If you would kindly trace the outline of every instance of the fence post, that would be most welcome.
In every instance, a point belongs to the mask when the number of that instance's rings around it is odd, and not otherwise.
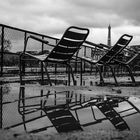
[[[3,124],[2,120],[3,121],[2,115],[3,117],[3,115],[2,112],[3,114],[2,108],[3,104],[1,103],[3,103],[2,98],[3,100],[2,87],[1,82],[0,85],[1,86],[0,89],[0,130],[2,128]]]
[[[43,63],[41,61],[41,79],[43,85],[44,83],[44,74],[43,67]],[[43,54],[44,48],[44,43],[42,43],[42,50],[41,50]],[[44,39],[43,35],[42,38],[43,39]]]
[[[4,75],[3,74],[3,66],[4,62],[3,61],[4,57],[3,52],[4,54],[4,26],[2,26],[1,39],[1,67],[0,76]]]
[[[54,67],[55,67],[54,71],[55,75],[59,72],[57,72],[58,68],[57,70],[57,64],[55,62]],[[56,45],[58,41],[56,39]]]
[[[75,62],[75,73],[77,73],[77,67],[78,69],[77,61],[77,57],[79,52],[76,53],[76,58],[74,64]]]
[[[86,62],[84,60],[84,69],[83,69],[85,73],[86,71]],[[84,47],[84,57],[86,57],[86,47]]]
[[[27,60],[22,61],[22,73],[25,77],[25,62]],[[27,33],[28,32],[25,32],[24,36],[24,53],[25,51],[26,46],[25,45],[26,45]],[[24,58],[23,57],[23,59],[24,59]]]

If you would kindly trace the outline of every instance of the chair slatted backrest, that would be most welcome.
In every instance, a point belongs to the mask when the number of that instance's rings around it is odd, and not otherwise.
[[[112,59],[116,57],[114,56],[117,56],[124,48],[125,50],[125,47],[129,44],[133,37],[130,35],[124,34],[124,36],[123,34],[112,48],[110,48],[110,50],[100,58],[99,63],[104,64],[108,63],[112,60],[114,60]]]
[[[58,61],[62,62],[66,62],[69,61],[76,52],[80,49],[82,44],[86,39],[89,33],[89,30],[85,28],[81,28],[73,26],[72,26],[68,28],[65,32],[61,39],[60,39],[58,43],[50,53],[46,59],[51,61],[60,62]]]

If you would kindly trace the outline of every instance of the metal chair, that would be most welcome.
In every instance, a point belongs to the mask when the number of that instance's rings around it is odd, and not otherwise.
[[[135,80],[133,72],[134,72],[135,68],[135,64],[137,59],[140,58],[140,53],[132,49],[126,48],[125,49],[123,52],[125,53],[123,53],[124,55],[123,54],[124,59],[120,60],[116,58],[118,57],[115,58],[112,64],[116,64],[115,65],[117,64],[118,66],[122,66],[126,68],[131,78],[131,80],[134,86],[135,84],[136,86],[136,80]]]
[[[99,72],[100,76],[100,84],[103,85],[104,85],[104,81],[102,73],[103,73],[102,68],[102,67],[106,66],[110,66],[108,67],[110,68],[116,84],[117,86],[118,84],[115,74],[113,67],[112,69],[112,64],[116,64],[114,63],[113,62],[113,61],[119,53],[120,54],[123,51],[130,42],[131,41],[133,37],[130,35],[125,34],[121,36],[114,46],[113,46],[109,49],[108,50],[108,46],[107,46],[105,51],[106,51],[104,55],[98,60],[93,60],[92,58],[86,57],[78,57],[81,59],[87,62],[96,66]],[[100,44],[100,45],[92,43],[93,42],[85,41],[86,44],[91,45],[87,47],[93,48],[98,47],[98,48],[102,48],[106,46],[106,45],[104,45]],[[132,77],[131,75],[131,77],[134,83],[134,79]]]
[[[85,28],[75,27],[76,26],[71,26],[65,31],[62,37],[59,41],[54,47],[49,54],[35,55],[28,53],[26,50],[27,45],[29,38],[33,39],[42,43],[48,44],[48,41],[41,39],[31,35],[27,37],[27,38],[25,41],[25,47],[23,52],[20,56],[20,80],[22,83],[22,77],[24,73],[24,70],[22,66],[24,61],[23,57],[29,56],[34,58],[41,62],[42,62],[46,72],[48,79],[49,82],[52,87],[52,83],[47,69],[47,62],[63,64],[67,65],[69,67],[72,77],[74,85],[75,83],[74,77],[71,65],[69,63],[73,56],[81,47],[81,46],[86,39],[89,33],[89,30]]]

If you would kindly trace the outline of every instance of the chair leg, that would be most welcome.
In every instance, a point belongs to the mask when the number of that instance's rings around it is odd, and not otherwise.
[[[47,76],[50,86],[52,86],[52,81],[51,83],[50,77],[48,72],[46,63],[44,62],[43,61],[43,65],[45,69]]]
[[[97,65],[96,66],[99,72],[100,78],[100,84],[103,85],[104,85],[104,80],[102,74],[101,66]]]
[[[20,79],[20,83],[22,83],[22,67],[21,69],[22,65],[21,58],[20,56],[19,68],[19,73]]]
[[[72,76],[73,84],[75,85],[76,84],[73,72],[72,68],[70,64],[67,64],[67,65],[70,69],[71,74]]]
[[[80,67],[80,84],[82,87],[83,79],[82,71],[83,69],[82,64],[82,60],[81,58]]]
[[[21,114],[22,115],[23,125],[24,126],[24,129],[27,132],[26,123],[25,123],[25,99],[24,99],[25,98],[25,88],[23,87],[20,88],[20,92],[19,91],[18,112],[19,112],[19,114]],[[21,106],[22,106],[22,111],[20,109],[21,109]],[[22,104],[22,105],[21,105]]]
[[[129,74],[134,85],[136,85],[136,82],[131,69],[129,65],[125,65],[128,70]]]
[[[25,63],[22,59],[22,55],[20,55],[19,69],[20,81],[21,85],[23,82],[22,76],[25,75]]]
[[[70,86],[70,68],[69,65],[67,71],[68,69],[67,73],[68,71],[68,86]]]
[[[115,72],[111,66],[109,64],[109,67],[111,71],[116,84],[117,87],[118,85],[118,84],[115,74]]]

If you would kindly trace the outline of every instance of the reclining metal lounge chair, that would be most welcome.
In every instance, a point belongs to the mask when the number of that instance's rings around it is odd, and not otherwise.
[[[28,53],[26,50],[27,45],[29,38],[33,39],[42,43],[48,44],[49,42],[45,40],[38,38],[34,36],[29,35],[25,41],[25,45],[23,53],[20,56],[20,79],[22,83],[22,76],[24,72],[24,67],[22,67],[23,65],[24,60],[23,58],[27,56],[29,56],[36,59],[41,62],[42,62],[44,67],[47,74],[48,80],[51,86],[52,84],[47,68],[47,62],[63,64],[67,65],[70,69],[70,71],[72,75],[73,83],[75,83],[74,77],[71,65],[69,63],[73,56],[81,47],[81,46],[86,39],[89,33],[89,30],[85,28],[81,28],[73,26],[71,26],[65,31],[62,37],[54,47],[49,54],[35,55]]]
[[[121,36],[114,46],[113,46],[109,49],[107,51],[99,60],[93,60],[92,58],[84,57],[79,57],[80,59],[85,61],[96,66],[99,72],[100,76],[100,84],[103,85],[105,84],[104,81],[102,73],[101,67],[105,66],[109,66],[109,68],[110,68],[116,84],[117,86],[118,84],[114,71],[113,67],[112,69],[112,64],[113,60],[117,57],[116,56],[122,52],[130,42],[132,40],[132,36],[130,35],[125,34]],[[86,44],[91,45],[88,47],[94,48],[95,46],[101,48],[101,45],[98,45],[88,41],[85,41]],[[134,83],[134,78],[133,80],[132,74],[131,77]],[[102,47],[104,47],[103,45]],[[115,64],[114,62],[113,64]]]

